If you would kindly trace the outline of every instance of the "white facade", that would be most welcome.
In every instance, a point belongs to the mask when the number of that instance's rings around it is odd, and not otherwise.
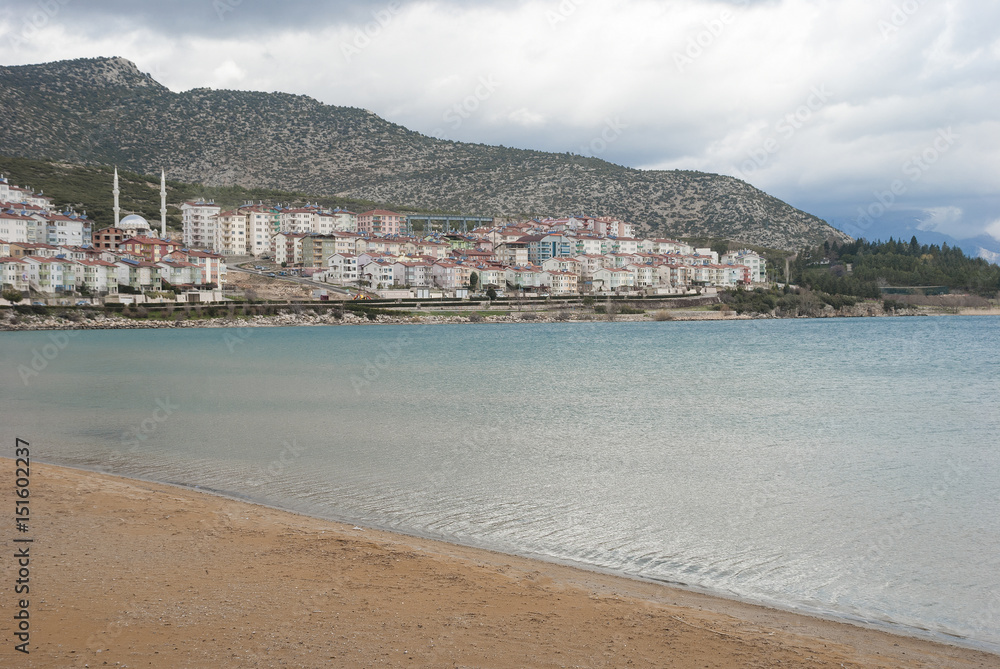
[[[595,291],[604,291],[617,292],[630,289],[635,285],[635,278],[632,272],[625,269],[613,268],[603,268],[594,272],[593,279],[593,286]]]
[[[225,211],[218,215],[213,248],[219,253],[227,256],[248,254],[248,218],[245,213],[237,211]]]
[[[751,281],[754,283],[760,283],[766,281],[766,261],[757,253],[747,250],[743,250],[737,252],[724,255],[721,259],[722,263],[728,265],[741,265],[749,267],[751,272]]]
[[[18,291],[24,291],[28,289],[29,283],[29,272],[28,265],[22,260],[9,257],[0,257],[0,282],[4,288],[9,286]]]
[[[38,217],[38,225],[36,232],[36,239],[52,245],[59,245],[77,246],[90,245],[92,241],[92,229],[91,220],[76,216],[68,216],[61,214],[44,214]]]
[[[36,242],[37,221],[32,217],[15,213],[0,213],[0,238],[6,242],[11,243],[32,243]]]
[[[348,253],[337,253],[328,257],[327,262],[327,282],[334,283],[340,285],[347,285],[352,284],[358,281],[358,259],[354,254]]]
[[[221,212],[221,207],[212,203],[208,203],[200,202],[186,202],[182,206],[183,243],[185,247],[215,251],[216,247],[218,216]]]
[[[393,264],[382,260],[371,260],[363,264],[359,259],[358,268],[359,279],[370,282],[371,287],[375,288],[379,286],[386,287],[393,285],[394,277]]]

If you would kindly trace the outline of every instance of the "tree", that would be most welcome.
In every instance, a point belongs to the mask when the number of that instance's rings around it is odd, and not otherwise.
[[[19,302],[23,299],[21,292],[13,289],[4,289],[0,295],[6,300],[10,302],[15,304]]]
[[[492,286],[488,288],[486,292],[487,296],[490,300],[495,300],[497,297],[497,292]]]
[[[477,272],[472,272],[470,275],[470,290],[476,291],[479,284],[479,277]]]

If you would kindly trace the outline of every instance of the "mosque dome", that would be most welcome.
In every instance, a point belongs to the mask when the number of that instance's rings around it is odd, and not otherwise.
[[[151,227],[148,221],[140,215],[134,214],[126,216],[120,220],[118,227],[124,230],[137,230],[150,231]]]

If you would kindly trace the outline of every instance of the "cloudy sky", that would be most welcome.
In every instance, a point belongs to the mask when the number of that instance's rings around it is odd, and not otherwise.
[[[290,92],[311,96],[329,104],[362,107],[416,131],[449,139],[591,155],[630,167],[654,169],[697,169],[736,176],[849,232],[871,238],[915,233],[926,241],[939,241],[939,233],[966,240],[980,235],[1000,241],[1000,3],[993,0],[535,0],[505,2],[454,0],[354,2],[227,0],[148,2],[137,0],[0,0],[0,64],[15,65],[78,57],[124,56],[176,92],[198,87]]]

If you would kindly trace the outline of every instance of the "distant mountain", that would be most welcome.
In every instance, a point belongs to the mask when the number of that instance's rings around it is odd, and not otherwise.
[[[642,234],[726,238],[770,247],[792,249],[850,238],[830,225],[732,177],[690,171],[640,171],[593,158],[437,140],[388,122],[365,110],[325,105],[309,97],[286,94],[197,89],[174,94],[124,58],[100,58],[0,68],[0,153],[91,165],[116,165],[141,174],[155,174],[164,166],[171,179],[208,185],[276,189],[381,202],[417,208],[499,216],[554,214],[615,215],[636,224]]]

